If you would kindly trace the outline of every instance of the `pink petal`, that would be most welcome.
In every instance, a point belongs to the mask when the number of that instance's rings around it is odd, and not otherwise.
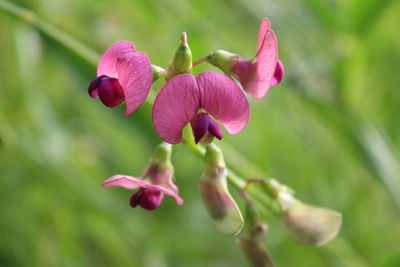
[[[257,48],[257,52],[259,51],[263,43],[264,39],[265,36],[267,32],[270,28],[271,26],[271,22],[266,18],[264,18],[261,22],[259,28],[258,37]]]
[[[277,42],[274,32],[268,29],[263,42],[254,60],[252,74],[251,72],[252,78],[247,80],[249,81],[244,84],[242,84],[245,91],[253,97],[258,99],[264,97],[268,91],[270,87],[273,77],[278,59]]]
[[[180,142],[182,138],[182,131],[185,126],[196,114],[200,107],[199,94],[199,89],[195,77],[190,74],[183,74],[174,77],[166,83],[160,91],[154,103],[152,114],[155,129],[159,136],[165,141],[172,144],[176,144]]]
[[[236,134],[243,130],[247,124],[249,119],[249,104],[244,94],[236,83],[231,79],[220,73],[211,71],[207,71],[197,75],[197,80],[200,91],[200,106],[203,108],[216,119],[222,123],[230,134]]]
[[[139,188],[144,188],[162,192],[163,193],[168,195],[174,197],[178,205],[182,205],[183,203],[183,199],[177,194],[162,187],[154,185],[144,182],[144,181],[131,176],[121,175],[114,175],[106,180],[101,186],[104,187],[116,186],[121,187],[128,189],[132,189],[131,190]]]
[[[277,63],[273,78],[271,82],[271,86],[275,86],[279,84],[282,80],[284,75],[284,68],[282,63],[279,59],[277,62]]]
[[[142,52],[138,51],[133,53],[127,53],[118,57],[117,59],[116,68],[118,75],[118,79],[120,83],[124,90],[125,99],[126,103],[126,110],[124,115],[126,116],[130,114],[136,110],[145,100],[147,96],[152,85],[152,67],[150,62],[146,54]]]
[[[110,46],[105,52],[102,56],[99,62],[97,70],[97,76],[106,75],[113,78],[117,78],[116,72],[116,67],[115,65],[117,57],[123,55],[127,53],[132,53],[136,50],[134,45],[132,42],[126,41],[119,41]]]

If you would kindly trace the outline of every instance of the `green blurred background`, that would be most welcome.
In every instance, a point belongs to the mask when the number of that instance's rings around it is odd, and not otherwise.
[[[100,54],[116,40],[133,40],[138,49],[147,53],[154,64],[166,66],[177,45],[180,32],[186,31],[195,60],[217,49],[226,49],[250,58],[254,55],[259,21],[268,16],[278,37],[280,56],[287,71],[282,84],[272,89],[265,99],[251,102],[251,119],[247,128],[239,135],[226,137],[223,141],[236,150],[225,147],[227,162],[244,177],[273,176],[292,187],[299,198],[309,203],[342,211],[344,218],[343,227],[338,238],[323,248],[304,248],[288,238],[278,218],[269,218],[268,248],[278,266],[386,266],[400,266],[400,93],[399,88],[400,52],[400,1],[370,0],[304,1],[220,0],[187,1],[179,0],[25,0],[12,2],[31,10]],[[0,9],[0,266],[143,266],[147,267],[182,266],[201,266],[224,267],[249,266],[233,238],[218,235],[201,204],[196,185],[202,169],[202,162],[184,145],[176,145],[173,160],[176,171],[176,182],[186,203],[179,208],[169,196],[156,212],[130,208],[128,202],[131,192],[118,188],[102,188],[98,185],[112,174],[121,173],[139,176],[160,140],[153,130],[150,105],[146,104],[131,116],[123,117],[124,106],[109,110],[87,95],[87,86],[95,74],[96,54],[82,49],[85,59],[53,38]],[[214,68],[204,64],[195,72]],[[155,88],[162,86],[162,81],[157,81]]]

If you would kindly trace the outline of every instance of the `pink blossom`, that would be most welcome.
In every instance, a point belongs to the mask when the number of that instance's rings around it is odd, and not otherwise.
[[[183,200],[178,194],[178,187],[172,182],[173,171],[168,169],[160,169],[154,166],[149,166],[145,171],[141,178],[137,178],[125,175],[115,175],[107,179],[102,185],[104,187],[117,186],[132,190],[138,189],[139,190],[130,197],[130,204],[133,208],[139,205],[145,209],[150,210],[154,210],[160,206],[164,196],[164,194],[174,197],[178,205],[183,205]]]
[[[251,60],[241,58],[237,55],[236,62],[230,67],[230,73],[239,80],[244,90],[254,98],[263,98],[269,90],[270,86],[274,86],[280,83],[284,75],[284,71],[283,64],[278,59],[277,39],[274,33],[270,28],[271,24],[268,19],[264,18],[261,22],[258,35],[257,52],[256,56]]]
[[[97,76],[90,84],[88,90],[89,95],[94,98],[99,97],[102,103],[108,107],[114,107],[119,105],[125,101],[126,105],[125,115],[127,116],[136,110],[144,101],[148,94],[152,84],[152,66],[146,54],[140,51],[136,51],[134,43],[126,41],[120,41],[115,43],[105,51],[99,62],[97,70]]]
[[[167,82],[160,91],[153,106],[153,121],[156,131],[163,140],[171,144],[176,144],[182,141],[182,130],[189,122],[191,124],[196,143],[205,138],[212,137],[222,138],[222,132],[221,128],[213,119],[217,120],[222,123],[230,134],[236,134],[242,131],[248,123],[249,117],[249,104],[245,96],[238,85],[230,78],[220,73],[211,71],[207,71],[200,74],[196,77],[190,74],[184,74],[176,76]]]

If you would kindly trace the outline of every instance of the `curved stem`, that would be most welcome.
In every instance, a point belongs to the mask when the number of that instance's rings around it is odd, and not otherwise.
[[[196,61],[192,64],[192,68],[194,68],[200,64],[208,60],[210,56],[210,55],[207,56],[202,58]]]

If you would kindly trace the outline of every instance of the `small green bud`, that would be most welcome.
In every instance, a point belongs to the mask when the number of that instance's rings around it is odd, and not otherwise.
[[[236,203],[228,191],[226,173],[225,164],[221,150],[214,145],[208,145],[207,148],[205,158],[206,165],[202,176],[198,184],[202,199],[207,211],[213,220],[218,230],[222,233],[228,235],[237,235],[241,230],[243,228],[244,222],[242,215]]]
[[[231,67],[239,60],[239,56],[233,53],[227,51],[221,50],[217,50],[208,57],[208,62],[222,70],[226,75],[230,75],[231,73]]]
[[[342,222],[342,215],[338,212],[323,208],[306,205],[296,200],[294,200],[289,206],[287,210],[284,213],[283,218],[283,222],[290,236],[303,245],[318,247],[324,245],[333,239],[339,232]]]
[[[175,76],[180,74],[191,73],[192,71],[192,54],[187,41],[187,36],[185,32],[183,32],[180,39],[180,43],[167,69],[166,74],[166,79],[168,80]]]

